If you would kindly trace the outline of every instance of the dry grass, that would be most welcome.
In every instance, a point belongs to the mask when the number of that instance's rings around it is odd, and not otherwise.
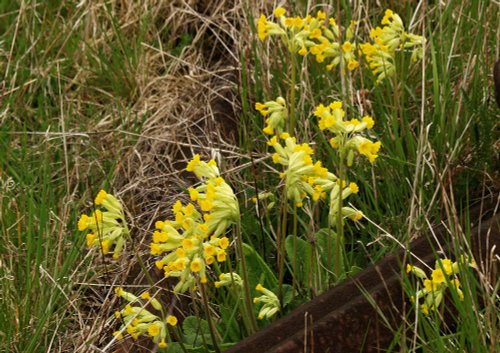
[[[147,248],[152,226],[156,220],[165,218],[171,205],[191,181],[183,171],[187,162],[196,153],[221,161],[223,155],[226,165],[238,158],[238,117],[240,106],[238,95],[238,53],[241,46],[239,26],[245,19],[242,1],[147,1],[140,5],[133,1],[112,1],[111,12],[105,11],[103,4],[86,3],[85,26],[94,46],[105,46],[117,32],[112,26],[110,16],[117,18],[121,34],[126,37],[137,37],[146,12],[155,24],[146,34],[140,44],[142,53],[135,67],[127,69],[135,88],[128,98],[134,103],[129,106],[129,114],[144,118],[140,132],[113,129],[116,111],[103,118],[93,129],[101,133],[104,140],[121,133],[138,141],[130,146],[119,146],[116,150],[126,151],[120,154],[111,153],[119,159],[111,184],[117,195],[123,198],[133,219],[132,229],[136,242],[132,252],[136,251],[147,259]],[[86,296],[80,303],[79,314],[84,320],[76,320],[63,350],[86,351],[99,351],[110,342],[112,328],[109,320],[117,306],[112,289],[116,284],[128,287],[141,287],[145,280],[131,254],[129,262],[121,264],[112,264],[101,259],[97,274],[84,283]],[[82,67],[78,78],[84,82],[86,72]],[[182,37],[190,36],[190,42],[179,45]],[[175,56],[170,48],[177,46],[180,50]],[[101,29],[103,22],[109,24],[105,32]],[[146,261],[147,266],[155,273],[151,262]],[[126,341],[120,349],[127,351],[128,345]],[[168,288],[168,284],[159,281],[159,286]],[[144,350],[149,351],[150,344],[145,343]],[[164,43],[167,32],[170,43]]]
[[[124,262],[111,262],[93,252],[78,261],[69,279],[74,285],[74,294],[67,299],[71,323],[64,333],[54,332],[52,351],[90,352],[111,351],[117,346],[108,346],[114,327],[111,319],[117,303],[112,289],[119,285],[139,290],[145,282],[133,255],[140,254],[154,275],[156,270],[148,257],[147,246],[154,221],[167,217],[171,205],[192,181],[183,171],[186,163],[196,153],[216,159],[227,172],[237,166],[249,167],[238,148],[239,120],[241,109],[239,83],[241,72],[238,54],[243,51],[248,59],[253,57],[249,36],[242,36],[250,28],[245,6],[253,6],[252,13],[271,13],[274,3],[269,1],[219,0],[97,0],[82,0],[69,4],[63,1],[53,13],[45,13],[40,1],[23,2],[16,16],[11,43],[0,40],[0,70],[5,78],[0,87],[0,103],[7,102],[0,110],[0,125],[13,121],[16,138],[9,145],[14,151],[22,147],[22,125],[29,121],[28,144],[40,152],[50,146],[63,154],[62,163],[51,165],[51,177],[54,182],[62,180],[67,192],[61,209],[50,215],[54,225],[47,234],[59,234],[59,254],[68,249],[62,234],[74,234],[75,230],[64,228],[74,222],[73,209],[84,208],[78,200],[91,200],[98,190],[95,180],[105,180],[108,188],[125,201],[130,217],[135,243],[133,249],[127,249]],[[443,191],[435,198],[442,197],[449,219],[455,207],[451,187],[446,188],[450,172],[440,176]],[[56,111],[48,110],[39,115],[36,96],[44,96],[56,102]],[[270,93],[271,67],[264,67],[263,90]],[[408,225],[422,212],[415,193],[415,210],[409,218]],[[22,37],[29,43],[16,62],[16,54]],[[158,276],[158,286],[167,289],[169,284]],[[57,24],[40,29],[32,23]],[[49,117],[46,124],[37,124],[40,116]],[[309,97],[304,96],[299,103],[301,108]],[[146,342],[141,351],[151,351]],[[302,77],[310,86],[310,77]],[[48,272],[43,280],[51,281]],[[67,315],[58,318],[62,324]],[[129,351],[125,345],[120,351]]]

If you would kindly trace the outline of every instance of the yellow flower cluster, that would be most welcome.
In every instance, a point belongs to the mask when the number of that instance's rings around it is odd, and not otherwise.
[[[385,11],[385,15],[381,22],[383,27],[372,28],[370,32],[370,37],[373,41],[371,44],[370,42],[359,45],[372,71],[377,77],[377,83],[385,78],[392,76],[395,72],[395,54],[397,50],[412,50],[412,61],[415,62],[422,57],[422,48],[424,41],[424,37],[406,32],[402,20],[399,15],[388,9]]]
[[[298,207],[302,207],[304,198],[308,195],[315,201],[325,198],[327,193],[334,187],[337,177],[322,166],[321,161],[314,162],[312,156],[314,151],[307,143],[297,144],[295,138],[286,133],[283,133],[279,136],[274,136],[268,141],[268,145],[274,148],[275,152],[272,157],[274,163],[283,165],[287,169],[280,175],[285,181],[287,198],[293,202]],[[282,140],[284,144],[279,143]]]
[[[167,336],[167,324],[171,326],[176,326],[178,321],[176,317],[169,314],[165,320],[145,309],[144,306],[149,302],[155,310],[159,311],[163,310],[161,303],[156,298],[152,298],[148,291],[144,292],[138,297],[126,291],[120,287],[114,290],[117,296],[124,299],[129,303],[120,311],[115,311],[115,317],[122,320],[123,323],[119,330],[112,334],[118,339],[123,338],[121,332],[125,330],[134,340],[138,339],[140,335],[145,334],[149,335],[156,344],[161,348],[167,348],[166,338]],[[135,306],[132,304],[138,304]]]
[[[309,196],[314,202],[323,199],[329,194],[330,202],[329,216],[332,223],[339,211],[339,198],[345,199],[352,194],[358,192],[359,188],[355,183],[350,183],[348,186],[344,180],[341,188],[340,181],[333,173],[329,172],[327,168],[323,167],[321,161],[314,162],[313,157],[313,150],[307,143],[297,144],[295,138],[284,132],[279,136],[274,136],[267,142],[269,146],[273,147],[276,152],[272,156],[273,162],[282,165],[287,168],[279,175],[285,182],[287,197],[298,207],[302,207],[305,198]],[[343,218],[347,217],[358,222],[362,217],[362,213],[349,207],[342,207],[341,211]]]
[[[367,157],[372,164],[378,156],[381,145],[380,141],[374,142],[358,134],[367,129],[371,129],[374,125],[374,121],[372,117],[368,116],[364,116],[361,120],[355,118],[348,120],[344,120],[345,112],[342,107],[342,102],[338,101],[334,101],[326,107],[322,103],[315,108],[314,115],[319,118],[318,126],[322,130],[328,130],[336,135],[330,139],[330,145],[341,153],[347,157],[347,165],[352,167],[355,151]]]
[[[334,224],[337,220],[339,209],[339,198],[343,198],[341,199],[344,200],[352,194],[358,193],[359,189],[356,183],[352,182],[347,185],[345,181],[342,181],[342,188],[340,185],[340,180],[337,180],[330,194],[329,219],[329,224]],[[358,221],[362,219],[363,213],[360,211],[347,206],[343,206],[341,210],[342,218],[349,218],[354,221]]]
[[[78,222],[78,230],[83,231],[87,230],[91,232],[86,235],[86,243],[88,248],[95,246],[99,246],[104,254],[108,254],[112,246],[114,246],[113,253],[113,258],[118,258],[120,252],[125,244],[126,237],[129,233],[124,214],[123,208],[120,202],[112,195],[101,189],[95,200],[95,205],[104,209],[96,209],[90,216],[83,213]]]
[[[354,71],[359,65],[358,57],[364,54],[369,67],[377,77],[377,83],[395,74],[395,51],[408,50],[412,52],[411,58],[414,63],[422,57],[422,47],[425,39],[421,36],[406,32],[401,17],[389,9],[385,11],[385,15],[381,21],[382,27],[376,27],[370,31],[371,42],[357,45],[354,35],[358,21],[352,21],[346,29],[342,30],[333,18],[329,18],[324,11],[318,11],[315,17],[309,15],[304,18],[298,17],[287,17],[285,9],[279,7],[274,12],[276,23],[269,20],[262,14],[258,21],[258,36],[263,42],[269,36],[278,35],[286,45],[291,53],[304,56],[309,53],[314,56],[318,63],[328,62],[326,67],[328,71],[340,65],[345,70]],[[345,37],[341,37],[341,33],[345,33]]]
[[[315,58],[318,63],[328,62],[326,67],[329,72],[334,68],[340,65],[346,70],[351,71],[355,70],[359,65],[357,58],[357,45],[354,41],[354,34],[355,28],[358,23],[356,21],[352,21],[345,31],[345,40],[340,37],[341,30],[333,18],[327,19],[327,25],[321,24],[321,30],[316,31],[315,35],[309,37],[311,41],[307,43],[309,51]]]
[[[212,264],[216,261],[221,262],[226,261],[226,250],[229,246],[229,240],[224,235],[228,227],[239,219],[239,207],[238,202],[231,188],[220,175],[215,161],[203,162],[198,154],[188,164],[186,170],[194,173],[203,182],[197,188],[189,188],[190,199],[198,205],[191,203],[183,205],[180,200],[176,201],[172,209],[175,219],[155,222],[156,230],[153,234],[153,241],[150,245],[151,255],[166,255],[156,262],[156,266],[165,271],[165,277],[178,277],[179,281],[173,291],[178,292],[183,292],[195,285],[197,275],[202,283],[207,283],[206,266]]]
[[[269,36],[276,35],[280,37],[287,46],[290,52],[304,56],[309,53],[314,56],[318,63],[328,62],[327,69],[329,71],[340,64],[347,70],[352,71],[358,67],[359,63],[357,59],[357,45],[353,42],[354,34],[354,29],[358,22],[352,21],[345,31],[345,41],[340,36],[341,30],[333,18],[327,18],[326,13],[322,11],[318,11],[315,17],[309,15],[304,18],[298,17],[285,17],[286,10],[282,8],[278,7],[274,12],[277,23],[270,21],[263,15],[260,16],[257,27],[259,38],[263,41]]]
[[[239,275],[238,274],[234,272],[229,272],[231,273],[224,273],[220,274],[219,279],[219,281],[214,281],[214,286],[217,288],[229,286],[234,285],[239,288],[243,288],[243,281]]]
[[[260,112],[261,115],[266,118],[265,122],[267,125],[262,131],[268,135],[279,134],[284,131],[285,126],[285,122],[288,117],[288,112],[286,106],[286,102],[284,98],[279,97],[274,101],[270,101],[263,103],[256,102],[255,109]]]
[[[447,258],[436,260],[435,267],[431,274],[431,278],[429,279],[424,270],[416,266],[413,266],[409,264],[406,265],[406,272],[411,273],[421,279],[423,288],[416,293],[416,299],[412,295],[412,300],[416,300],[418,304],[420,298],[425,297],[424,302],[419,306],[420,310],[424,315],[428,315],[430,311],[437,310],[443,300],[445,289],[451,287],[456,292],[460,300],[463,300],[464,296],[463,292],[460,287],[459,274],[460,264],[475,267],[476,265],[474,260],[470,260],[462,256],[460,261],[454,262]]]
[[[262,294],[262,295],[253,299],[254,304],[264,303],[260,310],[258,315],[258,319],[261,320],[265,318],[268,319],[275,315],[280,309],[280,302],[277,296],[273,292],[263,287],[260,283],[256,285],[256,290]]]

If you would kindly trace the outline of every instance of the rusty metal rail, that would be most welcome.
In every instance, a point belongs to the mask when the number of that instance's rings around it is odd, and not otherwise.
[[[225,352],[232,353],[315,353],[384,352],[393,340],[393,332],[389,327],[398,328],[404,317],[404,312],[412,309],[402,289],[401,269],[408,253],[403,250],[396,254],[387,257],[348,280],[301,306],[286,316],[278,320],[263,330],[245,339]],[[493,205],[487,212],[479,208],[471,212],[471,219],[477,220],[478,224],[474,225],[471,231],[473,253],[478,262],[491,257],[491,250],[500,254],[500,218]],[[449,244],[443,247],[446,253],[452,247],[449,236],[443,228],[434,231],[436,237],[427,238],[422,237],[409,244],[410,252],[430,265],[434,264],[436,244]]]

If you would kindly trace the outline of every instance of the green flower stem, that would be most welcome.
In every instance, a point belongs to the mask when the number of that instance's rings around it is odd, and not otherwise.
[[[290,106],[289,129],[288,131],[291,136],[294,136],[294,132],[296,123],[295,108],[295,99],[296,101],[295,94],[296,94],[295,90],[297,70],[296,65],[297,67],[297,61],[294,53],[291,56],[291,76],[290,97],[289,106]]]
[[[241,226],[239,218],[236,224],[236,240],[238,251],[240,256],[241,266],[243,278],[244,296],[244,300],[251,325],[251,330],[250,335],[257,331],[257,326],[254,315],[253,311],[252,300],[250,293],[248,274],[246,264],[244,253]]]
[[[202,283],[199,283],[200,290],[203,304],[206,315],[213,346],[216,353],[220,353],[221,352],[218,346],[217,339],[215,333],[216,333],[216,329],[212,320],[212,318],[210,314],[210,310],[207,297],[206,290],[206,285]]]
[[[344,154],[341,149],[339,155],[340,156],[339,165],[339,188],[340,186],[339,194],[337,224],[336,231],[337,229],[337,235],[335,241],[335,261],[334,270],[336,277],[336,281],[338,281],[340,277],[342,269],[341,260],[341,256],[343,253],[343,243],[344,233],[342,215],[342,208],[343,202],[342,198],[344,171]]]
[[[253,330],[253,327],[251,322],[251,318],[248,317],[246,306],[244,303],[244,297],[241,292],[240,288],[234,285],[228,286],[228,290],[233,300],[237,303],[237,307],[241,315],[243,322],[248,333],[249,336]],[[214,263],[216,271],[219,275],[222,273],[217,263],[215,261]],[[231,262],[228,261],[229,272],[234,273]]]
[[[285,246],[285,242],[287,231],[287,198],[286,200],[287,190],[285,186],[284,191],[284,197],[281,208],[282,213],[281,222],[277,234],[277,239],[278,257],[277,255],[278,263],[278,297],[281,304],[283,301],[283,289],[282,289],[284,273]]]
[[[185,346],[182,339],[179,327],[176,326],[172,328],[173,335],[176,341],[180,345],[181,349],[184,353],[189,353],[189,352]]]
[[[294,254],[293,259],[293,264],[292,264],[294,276],[292,276],[292,281],[293,293],[295,293],[295,287],[297,283],[295,276],[295,274],[297,274],[296,262],[297,262],[297,214],[297,206],[298,205],[294,204],[293,215],[293,250]],[[282,298],[280,298],[280,301],[282,301]]]

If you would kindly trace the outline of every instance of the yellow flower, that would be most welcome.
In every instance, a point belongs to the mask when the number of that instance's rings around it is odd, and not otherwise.
[[[429,313],[429,312],[428,308],[426,304],[422,304],[420,307],[422,313],[427,316]]]
[[[381,22],[382,25],[386,25],[390,24],[392,19],[393,13],[393,11],[389,9],[388,8],[385,12],[385,15]]]
[[[103,240],[101,243],[101,247],[102,253],[106,255],[107,254],[109,253],[110,246],[110,242],[107,240]]]
[[[266,38],[268,34],[267,29],[267,20],[265,16],[263,15],[261,15],[258,21],[257,27],[258,31],[258,36],[261,41],[265,41]]]
[[[319,39],[322,35],[321,29],[317,28],[315,29],[309,34],[309,38],[312,39]]]
[[[351,43],[349,41],[345,41],[347,42],[344,42],[342,46],[342,50],[347,53],[351,52],[353,47]]]
[[[274,10],[274,16],[278,18],[279,18],[285,15],[286,11],[284,8],[280,7],[279,7]]]
[[[191,250],[194,247],[195,243],[194,239],[189,238],[187,239],[182,240],[182,247],[187,251]]]
[[[356,183],[352,182],[349,184],[349,188],[352,193],[357,193],[359,192],[359,188]]]
[[[161,327],[158,324],[154,323],[150,325],[149,324],[148,330],[148,334],[152,337],[154,337],[160,334]]]
[[[440,269],[436,269],[432,271],[432,276],[431,274],[432,282],[435,284],[440,284],[445,282],[445,276],[442,270]]]
[[[435,285],[432,284],[434,283],[430,280],[429,279],[425,279],[424,282],[424,287],[427,292],[431,292],[435,289]]]
[[[200,163],[201,159],[200,155],[199,154],[195,154],[192,160],[188,162],[187,166],[186,167],[186,171],[191,172],[193,172],[194,171],[196,166]],[[180,203],[179,199],[177,202]],[[174,211],[175,213],[175,210]]]
[[[453,264],[451,260],[446,258],[442,260],[442,266],[444,271],[447,275],[451,275],[453,272]]]
[[[229,245],[229,239],[227,237],[223,237],[219,239],[219,245],[223,250],[227,249],[227,248]]]
[[[86,236],[86,244],[88,248],[92,247],[94,245],[96,237],[96,235],[92,233],[88,233]]]
[[[202,260],[198,258],[192,260],[190,266],[190,270],[195,273],[200,272],[203,266],[204,265]]]
[[[101,205],[104,200],[105,200],[108,195],[106,191],[102,190],[101,189],[95,199],[95,204],[97,205]]]
[[[349,60],[347,67],[349,71],[352,71],[356,69],[359,65],[358,61],[354,60]]]
[[[178,322],[178,320],[175,316],[171,315],[168,315],[167,320],[166,320],[168,324],[172,326],[176,326]]]
[[[279,311],[280,307],[280,302],[277,296],[271,291],[265,288],[259,283],[255,289],[263,294],[259,297],[255,297],[253,300],[254,304],[265,303],[260,310],[258,315],[258,319],[261,320],[265,318],[269,319],[273,316]]]
[[[80,218],[78,222],[78,229],[81,231],[86,230],[88,227],[90,222],[90,218],[87,215],[83,214]]]
[[[350,216],[350,217],[351,220],[355,221],[359,221],[363,218],[363,214],[361,210],[360,212],[359,210],[355,212]]]
[[[366,125],[367,128],[369,129],[373,128],[374,124],[374,121],[372,117],[367,115],[363,117],[362,120]]]
[[[226,252],[222,249],[217,252],[217,260],[218,262],[222,262],[226,261]]]
[[[155,265],[157,269],[158,268],[160,270],[164,268],[164,264],[163,261],[159,260],[155,261]]]

